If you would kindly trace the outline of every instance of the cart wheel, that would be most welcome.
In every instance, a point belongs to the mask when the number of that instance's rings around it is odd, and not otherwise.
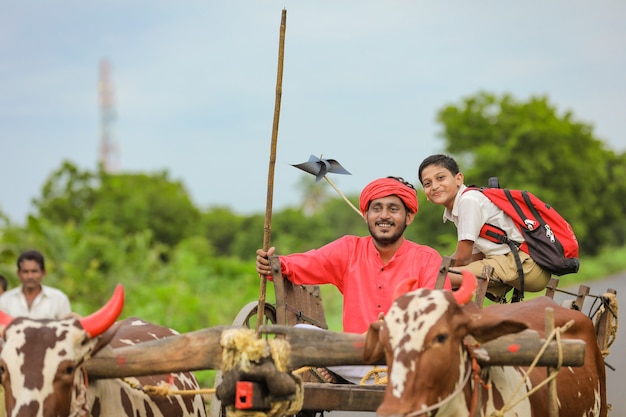
[[[248,328],[256,328],[258,317],[258,301],[254,301],[249,303],[243,308],[239,312],[233,322],[233,326],[240,326]],[[264,309],[264,315],[263,324],[277,324],[276,314],[276,310],[274,306],[270,304],[265,304]]]
[[[234,326],[239,326],[247,328],[255,328],[258,321],[258,301],[254,301],[249,303],[240,310],[232,324]],[[209,417],[226,417],[226,410],[221,406],[221,402],[214,393],[210,399]],[[276,314],[276,310],[274,306],[270,304],[266,304],[264,308],[264,313],[263,324],[277,324]],[[222,377],[221,371],[218,371],[215,376],[214,387],[217,387],[221,383]]]

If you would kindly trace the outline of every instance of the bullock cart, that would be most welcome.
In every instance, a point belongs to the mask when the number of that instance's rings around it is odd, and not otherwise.
[[[287,338],[289,342],[298,346],[307,346],[306,341],[313,342],[315,333],[289,328],[298,324],[310,324],[323,329],[327,327],[319,286],[294,285],[280,274],[280,263],[277,257],[272,257],[270,261],[274,285],[276,305],[264,305],[263,317],[258,317],[258,302],[251,302],[242,309],[234,321],[232,325],[253,328],[258,319],[263,321],[262,332]],[[309,373],[302,374],[304,385],[304,395],[301,416],[314,416],[324,410],[347,411],[375,411],[382,401],[385,385],[328,384],[317,378],[314,365],[325,366],[336,364],[363,364],[359,357],[350,359],[341,355],[347,353],[338,346],[336,341],[326,340],[327,349],[313,347],[307,352],[308,364],[312,366]],[[530,365],[543,343],[536,334],[528,331],[514,336],[507,336],[486,345],[489,354],[483,357],[484,364],[495,365]],[[595,320],[598,345],[604,350],[610,345],[609,339],[615,335],[609,329],[613,312],[607,308],[599,311]],[[584,353],[584,345],[567,341],[562,366],[581,366]],[[492,270],[486,268],[479,280],[475,301],[479,306],[483,305]],[[584,301],[589,295],[589,287],[581,286],[570,307],[581,311]],[[445,277],[454,263],[454,259],[447,257],[443,260],[436,287],[442,288]],[[225,415],[226,411],[218,398],[213,397],[211,401],[211,415],[216,417]],[[553,357],[546,353],[541,359],[541,364],[547,366],[558,363],[556,346],[552,346]],[[250,403],[242,406],[251,407],[261,406],[267,399],[254,397],[251,391],[246,391],[250,398]],[[546,289],[546,295],[552,297],[557,290],[558,279],[553,277]],[[513,358],[508,350],[512,345],[521,346],[520,350]],[[220,384],[222,376],[219,372],[215,384]],[[545,329],[549,330],[554,325],[547,321]],[[613,290],[608,291],[615,294]]]
[[[300,346],[307,346],[306,340],[312,343],[314,334],[284,327],[300,324],[311,324],[323,329],[327,328],[319,286],[294,285],[280,274],[280,262],[276,256],[270,260],[277,304],[264,306],[263,317],[258,317],[258,302],[251,302],[242,309],[232,325],[253,328],[254,321],[261,320],[266,324],[261,330],[267,334],[277,334]],[[384,385],[329,384],[318,381],[309,374],[304,374],[304,397],[301,415],[314,415],[324,410],[347,411],[375,411],[382,401],[384,394]],[[505,336],[482,347],[484,365],[530,365],[545,342],[530,330],[521,334]],[[605,297],[595,297],[595,301],[602,300],[593,317],[598,344],[605,354],[616,333],[610,329],[616,316]],[[362,364],[359,360],[339,357],[347,350],[333,344],[338,343],[327,340],[327,349],[322,349],[322,358],[313,348],[307,354],[309,365]],[[584,344],[566,340],[560,366],[581,366],[584,354]],[[489,280],[492,273],[492,269],[485,269],[479,279],[479,286],[476,292],[475,301],[479,306],[483,305]],[[582,311],[585,300],[590,297],[589,287],[580,286],[578,293],[571,293],[574,298],[570,303],[569,308]],[[546,352],[539,363],[549,369],[559,361],[557,346],[553,344],[552,356]],[[437,287],[442,289],[445,277],[454,263],[453,258],[444,258],[438,278]],[[225,410],[219,399],[213,398],[211,402],[211,413],[214,417],[225,415]],[[558,279],[553,277],[546,289],[546,295],[552,298],[558,290]],[[254,407],[264,404],[265,398],[255,398],[251,391],[247,391],[251,399],[244,407]],[[550,332],[554,325],[546,316],[546,333]],[[514,345],[520,348],[514,357],[508,349]],[[615,290],[608,289],[608,293],[615,295]],[[331,359],[340,359],[331,364]],[[219,374],[217,384],[222,379]]]
[[[319,287],[297,286],[282,277],[278,258],[269,259],[272,266],[276,305],[264,305],[263,317],[258,317],[258,302],[249,303],[238,314],[232,326],[211,328],[134,346],[102,351],[85,364],[90,377],[107,378],[164,373],[180,370],[195,370],[214,369],[219,370],[216,380],[217,390],[233,384],[233,377],[224,368],[224,333],[232,331],[251,330],[260,319],[255,340],[285,340],[290,349],[280,370],[273,369],[268,372],[264,364],[258,368],[258,373],[239,373],[235,382],[251,382],[242,389],[237,383],[237,391],[210,400],[210,415],[217,417],[231,415],[233,411],[241,411],[246,415],[277,415],[267,412],[271,404],[267,381],[285,380],[284,374],[291,375],[308,368],[364,364],[365,336],[292,327],[300,323],[308,323],[323,329],[327,327]],[[553,341],[547,343],[534,331],[526,330],[515,334],[511,334],[480,345],[476,357],[479,366],[510,365],[527,366],[531,364],[553,368],[560,362],[560,366],[577,367],[583,365],[586,346],[582,340],[562,340],[560,344]],[[383,400],[385,387],[381,385],[330,384],[316,381],[308,370],[299,374],[304,382],[301,386],[299,411],[283,415],[315,416],[331,410],[346,411],[375,411]],[[594,319],[599,346],[604,347],[611,333],[607,324],[612,321],[610,309],[606,309]],[[582,286],[578,294],[574,294],[573,309],[580,308],[588,295]],[[446,257],[442,265],[438,279],[441,284],[454,261]],[[557,281],[552,281],[545,293],[551,296],[556,290]],[[475,300],[482,303],[484,286],[479,285]],[[485,271],[479,282],[485,282],[489,279],[490,271]],[[385,367],[385,359],[375,363]],[[515,356],[510,353],[512,345],[516,350]],[[546,321],[547,330],[554,325]]]

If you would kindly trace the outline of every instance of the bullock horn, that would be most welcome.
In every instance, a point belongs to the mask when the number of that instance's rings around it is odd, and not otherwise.
[[[463,279],[460,287],[455,291],[453,293],[455,299],[460,306],[464,305],[470,301],[476,289],[477,285],[477,280],[475,275],[471,272],[466,270],[461,271]]]
[[[13,318],[13,317],[5,313],[4,311],[0,310],[0,337],[4,333],[4,329],[12,322]]]
[[[124,303],[124,290],[122,285],[118,284],[115,289],[113,296],[111,298],[102,308],[88,316],[80,319],[79,320],[83,328],[91,337],[95,337],[101,334],[109,328],[117,319],[121,313]]]

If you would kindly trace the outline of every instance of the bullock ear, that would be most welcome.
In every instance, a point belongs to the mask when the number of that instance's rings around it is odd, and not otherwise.
[[[392,300],[396,299],[402,295],[412,291],[415,289],[419,288],[419,278],[415,277],[411,277],[403,280],[395,288],[393,293]]]
[[[484,343],[504,335],[520,332],[528,328],[527,324],[523,322],[508,318],[503,318],[497,315],[487,313],[483,312],[472,317],[468,324],[470,334],[479,342]]]
[[[379,337],[380,331],[384,323],[381,321],[378,321],[371,323],[368,331],[366,335],[364,353],[363,357],[364,363],[368,364],[372,364],[378,361],[383,358],[384,354],[384,350],[380,342]]]

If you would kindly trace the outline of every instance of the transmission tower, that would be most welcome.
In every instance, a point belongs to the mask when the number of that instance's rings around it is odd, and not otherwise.
[[[105,172],[113,173],[119,171],[119,150],[117,145],[113,140],[112,126],[115,118],[114,103],[114,92],[110,77],[110,64],[106,59],[101,61],[100,66],[99,87],[101,126],[99,153],[99,162]]]

